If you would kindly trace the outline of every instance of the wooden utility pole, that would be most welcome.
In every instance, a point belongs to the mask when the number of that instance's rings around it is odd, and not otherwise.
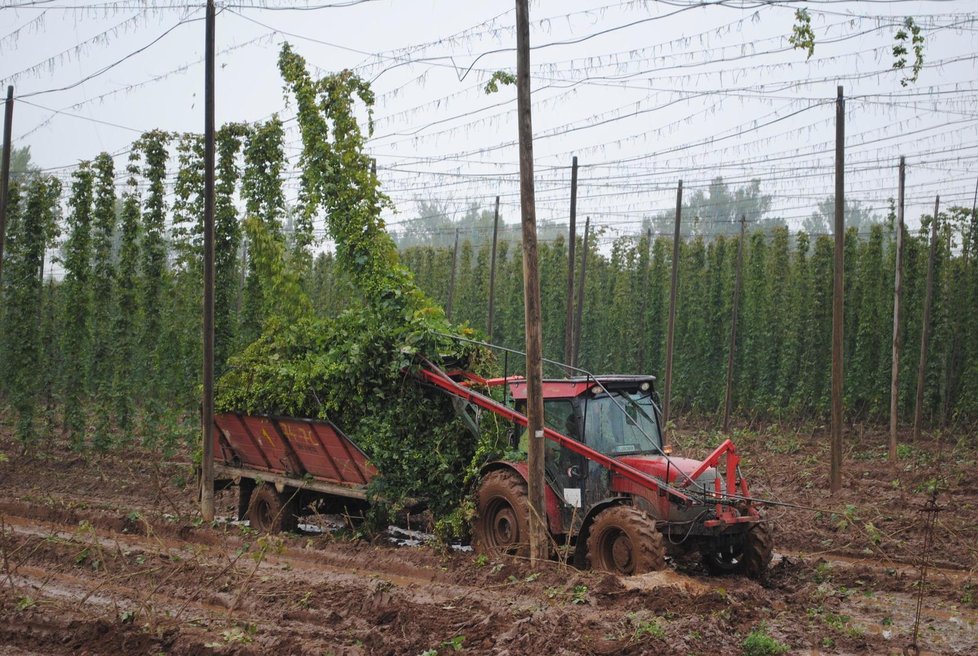
[[[894,298],[892,344],[891,386],[890,405],[890,430],[888,460],[891,465],[895,466],[897,458],[897,437],[899,394],[899,366],[901,347],[901,313],[903,268],[905,188],[905,159],[902,155],[899,162],[896,240]]]
[[[576,290],[577,296],[575,311],[575,319],[573,329],[573,347],[572,356],[570,362],[572,366],[577,367],[579,359],[585,294],[586,268],[589,250],[588,245],[590,234],[590,218],[586,216],[585,229],[582,244],[581,265],[580,274]]]
[[[683,183],[679,180],[677,188],[677,194],[671,276],[670,300],[667,335],[666,363],[663,408],[663,424],[667,424],[670,418],[672,376],[673,370],[673,353],[675,326],[678,279],[680,250],[681,213],[682,207]]]
[[[12,146],[11,135],[14,102],[13,101],[13,85],[7,87],[7,95],[5,104],[3,142],[2,162],[0,162],[0,279],[2,279],[2,269],[6,227],[7,205],[10,171],[10,166]]]
[[[572,364],[574,345],[574,273],[576,242],[576,215],[577,195],[578,159],[575,155],[572,160],[570,211],[569,220],[569,228],[567,278],[567,285],[564,346],[564,363]]]
[[[733,375],[736,349],[737,327],[739,312],[739,300],[742,283],[742,268],[746,220],[743,214],[740,221],[741,226],[738,247],[735,277],[735,285],[733,301],[731,326],[726,377],[725,396],[725,406],[723,422],[723,432],[729,432],[729,424],[731,412],[732,399]]]
[[[206,523],[214,520],[214,479],[213,456],[214,404],[214,355],[215,267],[214,263],[215,201],[215,11],[214,0],[208,0],[206,8],[205,47],[204,194],[204,234],[203,351],[202,446],[201,489],[201,515]]]
[[[456,226],[454,236],[454,243],[451,268],[448,293],[448,297],[446,307],[446,316],[451,320],[452,314],[456,276],[457,263],[459,244],[459,228]]]
[[[496,263],[499,216],[499,207],[500,197],[497,195],[495,199],[495,208],[491,251],[490,274],[488,296],[488,310],[487,333],[490,344],[493,340],[494,307],[495,289]]]
[[[844,151],[845,129],[845,104],[842,85],[837,87],[836,120],[835,210],[834,228],[835,232],[833,305],[831,404],[831,443],[830,488],[832,493],[838,492],[841,488],[843,401],[843,306],[844,282],[843,278],[844,260]]]
[[[935,205],[931,229],[931,237],[928,258],[924,307],[921,334],[920,352],[917,381],[913,430],[913,440],[915,444],[919,442],[921,432],[926,368],[927,364],[927,352],[929,340],[934,280],[934,272],[938,233],[938,221],[940,199],[938,194],[935,200]]]
[[[526,340],[527,411],[529,442],[528,450],[529,538],[531,563],[546,560],[549,549],[546,518],[544,468],[544,438],[542,383],[543,370],[540,284],[538,267],[537,236],[534,195],[529,46],[529,17],[528,0],[516,0],[517,72],[517,86],[520,175]]]

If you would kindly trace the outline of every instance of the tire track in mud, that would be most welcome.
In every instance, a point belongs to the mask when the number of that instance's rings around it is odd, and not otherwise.
[[[462,635],[489,649],[495,645],[495,636],[507,634],[505,628],[541,611],[538,595],[518,593],[511,582],[488,586],[453,583],[441,568],[407,563],[390,557],[395,550],[368,548],[359,552],[334,555],[298,550],[291,546],[269,550],[254,567],[246,557],[231,570],[241,588],[235,596],[225,595],[223,604],[216,603],[208,582],[218,583],[229,553],[238,553],[248,542],[237,536],[221,536],[219,545],[212,534],[203,540],[187,542],[153,536],[124,534],[102,529],[72,527],[62,523],[22,517],[45,512],[21,504],[19,515],[11,515],[9,503],[4,510],[4,551],[14,558],[29,547],[44,547],[31,553],[31,565],[14,565],[9,583],[18,589],[19,599],[30,598],[29,612],[42,601],[56,608],[76,602],[98,621],[109,621],[118,608],[146,607],[134,590],[151,582],[135,574],[130,585],[106,584],[103,579],[135,558],[147,563],[151,558],[169,560],[171,573],[179,568],[178,563],[193,561],[193,582],[177,580],[160,588],[154,600],[154,616],[172,617],[207,627],[262,625],[263,647],[279,649],[298,640],[306,647],[318,646],[364,648],[366,653],[384,652],[393,640],[392,653],[417,653]],[[558,610],[558,615],[583,615],[583,609]],[[333,630],[324,625],[324,615],[343,629]],[[98,548],[101,569],[89,566]],[[173,628],[165,621],[158,628]]]
[[[160,518],[133,517],[107,508],[63,508],[26,501],[0,501],[4,565],[11,573],[10,581],[0,572],[0,613],[15,620],[0,623],[0,644],[18,648],[41,644],[45,653],[272,653],[417,654],[433,647],[451,651],[452,639],[463,638],[468,653],[642,653],[653,647],[659,652],[683,654],[693,651],[739,654],[739,635],[764,619],[779,638],[797,646],[811,644],[811,624],[827,626],[845,616],[864,629],[835,631],[835,646],[817,653],[894,653],[913,593],[914,570],[908,566],[888,575],[889,565],[823,554],[825,582],[799,583],[799,560],[812,561],[811,555],[792,553],[775,568],[766,587],[737,578],[710,579],[665,571],[626,580],[549,565],[535,572],[515,560],[474,568],[472,555],[439,554],[430,549],[396,548],[335,541],[326,536],[261,537],[239,526],[198,528]],[[949,626],[950,641],[928,637],[936,653],[974,653],[966,641],[970,615],[947,610],[945,604],[925,611],[925,622],[965,622]],[[860,590],[861,585],[885,591],[870,601],[838,597],[838,589]],[[660,622],[663,639],[635,636],[643,622]],[[971,580],[965,570],[939,570],[958,582]],[[586,586],[581,605],[573,603],[574,586]],[[878,619],[889,612],[893,628],[880,628]],[[80,635],[80,642],[59,643],[67,635]],[[22,565],[17,563],[33,549],[37,549]],[[121,651],[123,643],[138,647]]]

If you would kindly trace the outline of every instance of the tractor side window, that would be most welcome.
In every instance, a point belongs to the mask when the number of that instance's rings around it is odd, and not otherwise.
[[[544,404],[544,422],[545,426],[574,439],[579,439],[574,418],[574,407],[570,400],[547,400]]]

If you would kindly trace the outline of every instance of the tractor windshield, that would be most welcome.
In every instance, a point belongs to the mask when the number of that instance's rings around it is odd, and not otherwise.
[[[661,445],[661,436],[656,422],[652,399],[648,393],[634,393],[613,391],[609,394],[592,398],[587,401],[585,413],[585,444],[607,455],[659,453]]]

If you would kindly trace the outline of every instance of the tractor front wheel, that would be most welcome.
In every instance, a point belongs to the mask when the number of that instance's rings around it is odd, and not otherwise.
[[[722,536],[709,542],[704,549],[704,563],[711,574],[718,575],[741,573],[751,578],[760,578],[766,570],[772,558],[773,546],[773,538],[768,522],[762,522],[753,525],[744,535],[734,536]]]
[[[526,482],[517,473],[507,470],[497,470],[488,473],[480,483],[477,493],[477,515],[473,527],[473,546],[477,552],[493,556],[510,555],[529,557],[529,506]]]
[[[589,557],[592,569],[624,575],[640,574],[665,568],[665,551],[661,534],[656,530],[654,521],[645,513],[634,507],[626,505],[619,505],[607,509],[599,513],[591,527],[587,544]]]
[[[272,486],[263,484],[256,487],[251,494],[247,513],[251,528],[259,532],[272,533],[295,530],[298,526],[298,515],[296,511],[295,492],[287,489],[280,493]]]

